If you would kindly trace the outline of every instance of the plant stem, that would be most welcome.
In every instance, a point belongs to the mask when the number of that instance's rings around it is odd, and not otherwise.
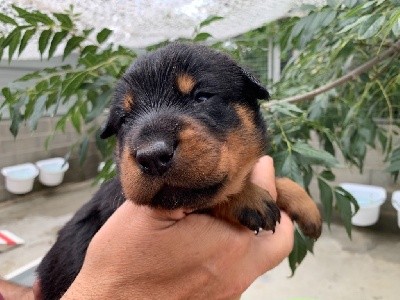
[[[265,108],[269,108],[277,102],[300,102],[313,99],[316,96],[330,90],[347,82],[356,79],[358,76],[367,71],[380,62],[386,59],[391,56],[400,56],[400,40],[395,43],[388,49],[373,58],[360,66],[351,71],[345,75],[332,82],[306,93],[301,95],[293,96],[279,100],[273,100],[267,103],[263,103],[262,106]]]

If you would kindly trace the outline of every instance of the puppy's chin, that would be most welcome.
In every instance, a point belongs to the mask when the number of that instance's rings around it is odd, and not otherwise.
[[[121,184],[125,197],[130,200],[140,205],[148,205],[154,207],[166,209],[175,209],[179,208],[196,209],[205,208],[215,204],[215,198],[223,188],[227,182],[228,176],[227,172],[213,172],[215,167],[206,173],[198,169],[193,175],[193,165],[191,170],[187,165],[177,164],[161,176],[153,176],[143,173],[132,156],[128,147],[122,151],[119,168]]]
[[[206,208],[215,205],[215,200],[220,191],[223,189],[226,178],[218,182],[211,184],[207,186],[201,185],[201,187],[192,187],[194,188],[174,186],[164,185],[156,194],[151,200],[150,206],[153,207],[165,209],[172,209],[183,208],[192,210],[196,210]]]

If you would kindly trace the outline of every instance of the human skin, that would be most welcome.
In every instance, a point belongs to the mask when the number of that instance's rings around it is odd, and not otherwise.
[[[29,300],[34,299],[32,292],[32,289],[29,287],[19,285],[0,278],[0,300],[18,300]]]
[[[288,256],[293,246],[293,223],[283,211],[281,221],[277,226],[275,232],[262,232],[258,235],[244,227],[233,225],[205,214],[189,214],[183,210],[168,211],[151,209],[145,206],[139,206],[130,201],[126,201],[116,211],[93,238],[89,246],[82,269],[62,299],[66,300],[75,299],[233,299],[239,297],[257,277],[272,269]],[[275,175],[272,158],[265,156],[259,160],[252,172],[252,182],[269,191],[272,197],[276,200]],[[35,289],[38,296],[39,289],[37,285]]]

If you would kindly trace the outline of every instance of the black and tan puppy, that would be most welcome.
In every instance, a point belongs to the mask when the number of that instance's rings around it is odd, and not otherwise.
[[[70,285],[81,268],[87,247],[92,237],[121,203],[127,199],[138,204],[170,210],[180,208],[205,211],[234,223],[243,225],[256,232],[260,229],[274,230],[276,222],[280,220],[279,208],[284,210],[295,220],[306,235],[317,239],[321,232],[321,219],[317,207],[302,188],[288,179],[278,179],[276,183],[279,196],[276,204],[267,192],[251,183],[249,177],[252,167],[263,154],[266,143],[266,130],[259,110],[258,99],[268,99],[268,92],[260,83],[225,55],[199,45],[173,44],[162,49],[138,59],[122,78],[117,86],[108,121],[101,134],[102,138],[117,135],[116,161],[118,168],[118,176],[102,186],[93,199],[83,206],[61,231],[55,244],[43,260],[38,269],[44,300],[58,299]]]

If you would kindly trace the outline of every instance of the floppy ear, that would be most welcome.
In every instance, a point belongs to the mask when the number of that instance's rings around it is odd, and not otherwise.
[[[117,133],[117,132],[113,125],[110,121],[110,116],[107,121],[107,123],[103,124],[100,130],[100,138],[104,139],[108,138]]]
[[[120,112],[113,108],[111,108],[110,111],[107,122],[101,127],[100,132],[100,138],[105,139],[112,136],[112,135],[116,135],[123,122],[124,116],[124,114]]]
[[[246,93],[250,95],[250,97],[257,99],[263,99],[268,100],[270,97],[269,93],[266,88],[262,85],[260,81],[251,74],[250,72],[243,68],[240,69],[242,69],[242,73],[245,79],[245,83]]]

